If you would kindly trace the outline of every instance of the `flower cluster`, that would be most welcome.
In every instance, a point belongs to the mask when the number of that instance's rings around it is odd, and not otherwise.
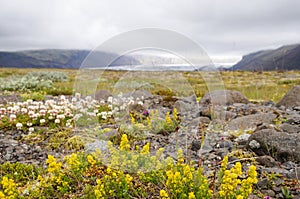
[[[257,176],[256,167],[253,165],[250,166],[248,172],[248,177],[242,180],[241,181],[240,177],[243,173],[242,172],[242,166],[240,162],[237,162],[230,170],[226,170],[227,165],[228,161],[228,156],[225,156],[225,157],[221,166],[221,171],[220,175],[221,179],[221,183],[219,193],[219,197],[224,199],[229,198],[239,198],[237,199],[247,198],[252,192],[252,186],[258,182],[257,178],[255,177]]]
[[[186,163],[183,157],[182,150],[178,150],[178,160],[176,165],[172,164],[172,163],[168,165],[168,169],[166,172],[167,179],[166,180],[166,187],[168,188],[171,198],[212,198],[212,190],[209,189],[209,185],[207,179],[203,176],[202,172],[202,168],[195,169],[195,168]]]
[[[0,193],[0,199],[12,199],[17,197],[18,195],[17,185],[14,181],[14,180],[7,178],[9,177],[4,176],[2,179],[2,181],[0,183],[1,184],[3,188],[3,193],[1,190]]]
[[[255,166],[250,166],[246,178],[240,180],[239,176],[246,175],[242,173],[242,164],[236,163],[234,167],[228,170],[227,167],[228,157],[225,157],[220,170],[220,184],[215,187],[212,187],[207,177],[203,176],[203,171],[201,167],[197,168],[193,167],[191,162],[187,162],[184,157],[182,150],[178,150],[177,161],[170,157],[163,158],[163,149],[159,149],[154,156],[150,154],[150,143],[146,144],[142,148],[130,146],[127,134],[122,135],[120,146],[116,147],[110,142],[108,154],[102,154],[99,150],[89,155],[82,152],[73,153],[60,160],[51,155],[48,156],[47,163],[47,169],[39,173],[38,177],[24,183],[18,188],[12,179],[5,177],[1,180],[2,190],[0,193],[0,198],[39,198],[43,197],[50,198],[96,198],[100,199],[105,198],[127,198],[138,197],[149,198],[153,196],[165,199],[186,198],[192,199],[201,198],[247,198],[252,191],[252,186],[257,182],[256,175],[257,175]],[[110,155],[103,161],[104,155]],[[219,191],[214,193],[213,190]]]

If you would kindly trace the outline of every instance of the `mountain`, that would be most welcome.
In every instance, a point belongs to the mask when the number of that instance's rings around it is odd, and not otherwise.
[[[44,50],[33,50],[10,52],[0,52],[0,67],[6,67],[29,68],[79,68],[81,64],[90,52],[86,50],[72,50],[50,49],[46,49]],[[115,61],[111,64],[112,66],[123,65],[134,65],[141,63],[132,57],[128,56],[121,56]],[[112,53],[96,51],[97,52],[93,52],[93,56],[97,56],[97,66],[104,66],[105,61],[111,58],[117,56]],[[96,67],[94,65],[90,67]]]
[[[243,56],[242,60],[230,68],[232,70],[247,70],[252,71],[257,70],[257,71],[280,70],[300,70],[300,44],[294,44],[296,45],[291,45],[283,46],[277,49],[273,50],[265,50],[256,52]]]

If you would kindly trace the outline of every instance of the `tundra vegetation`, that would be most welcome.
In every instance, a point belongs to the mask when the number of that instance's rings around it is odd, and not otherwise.
[[[254,158],[238,150],[223,157],[215,166],[213,173],[208,175],[203,170],[201,162],[194,162],[185,156],[182,149],[178,148],[176,157],[164,156],[164,148],[150,150],[151,143],[136,144],[150,134],[169,135],[176,132],[180,126],[180,112],[175,108],[165,113],[163,118],[159,116],[158,110],[134,111],[126,112],[127,105],[141,105],[142,101],[128,97],[110,98],[106,101],[97,101],[88,96],[82,96],[79,92],[73,95],[73,86],[77,71],[64,69],[26,69],[0,68],[0,91],[2,96],[16,95],[20,101],[10,101],[6,103],[0,104],[0,129],[4,132],[21,132],[20,140],[30,146],[45,142],[44,147],[51,152],[44,161],[37,164],[30,164],[15,162],[7,162],[0,165],[0,199],[13,198],[158,198],[218,198],[227,199],[231,198],[244,199],[253,193],[262,194],[255,188],[259,178],[256,168],[257,163]],[[255,101],[266,100],[278,101],[291,87],[300,83],[300,72],[234,72],[220,72],[225,88],[240,91],[251,100]],[[87,153],[84,148],[86,144],[93,141],[111,131],[108,125],[119,125],[115,136],[111,136],[107,141],[107,151],[98,150]],[[200,72],[182,72],[184,76],[192,86],[199,99],[208,91]],[[113,90],[113,85],[126,73],[123,71],[104,71],[97,87],[98,90]],[[172,101],[173,91],[164,89],[159,85],[150,85],[152,94],[163,95],[166,101]],[[241,161],[229,162],[232,157],[239,159],[248,159],[246,163]],[[55,156],[57,151],[65,151],[65,156]],[[125,118],[129,121],[120,124],[120,118]],[[284,190],[286,196],[289,190]],[[77,132],[73,132],[76,125]]]

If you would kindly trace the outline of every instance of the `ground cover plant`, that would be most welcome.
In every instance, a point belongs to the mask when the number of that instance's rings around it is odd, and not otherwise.
[[[166,156],[164,148],[153,148],[151,142],[142,142],[150,136],[156,136],[167,137],[171,135],[177,136],[183,115],[175,108],[163,112],[157,108],[140,111],[129,107],[142,106],[144,102],[142,98],[126,97],[121,93],[106,100],[95,100],[90,96],[84,96],[78,92],[73,95],[63,95],[73,93],[73,85],[76,74],[76,70],[61,70],[46,73],[36,68],[31,74],[25,69],[1,69],[1,78],[13,78],[24,75],[39,81],[52,82],[50,87],[44,86],[40,89],[33,89],[29,87],[25,89],[2,89],[2,95],[20,95],[20,100],[0,103],[0,129],[2,134],[16,134],[21,135],[14,139],[30,146],[41,145],[48,153],[47,158],[38,164],[30,164],[14,162],[7,162],[0,165],[0,198],[129,198],[190,198],[235,198],[239,199],[247,198],[253,194],[263,197],[268,196],[260,192],[257,184],[259,179],[266,178],[271,183],[281,177],[267,173],[262,174],[257,171],[257,163],[254,156],[250,153],[237,149],[217,160],[211,173],[206,173],[202,160],[196,161],[189,159],[182,148],[176,147],[176,156]],[[252,100],[272,100],[277,101],[290,87],[299,83],[300,72],[268,72],[228,72],[220,72],[226,88],[239,90]],[[206,91],[205,83],[198,72],[184,72],[183,74],[193,86],[199,100]],[[107,89],[113,91],[113,84],[126,72],[122,71],[104,71],[102,79],[98,85],[98,89]],[[175,102],[173,97],[177,94],[171,90],[166,90],[156,85],[151,85],[151,93],[161,95],[163,100],[171,104]],[[86,144],[99,140],[105,140],[106,136],[112,132],[116,133],[106,140],[107,145],[105,150],[96,150],[88,153],[85,149]],[[282,192],[286,198],[291,196],[287,185]]]
[[[300,83],[300,71],[268,71],[260,72],[238,71],[221,71],[220,74],[223,82],[226,89],[241,91],[249,100],[273,100],[275,103],[279,101],[284,94],[294,86]],[[39,73],[46,71],[63,73],[67,75],[69,80],[68,82],[53,82],[52,87],[44,89],[46,94],[56,95],[67,94],[71,95],[73,92],[74,81],[75,81],[78,70],[70,69],[28,69],[6,68],[0,68],[0,78],[5,78],[13,76],[23,76],[31,72],[31,71]],[[205,82],[200,74],[206,72],[182,72],[183,77],[190,83],[197,97],[201,98],[208,91]],[[115,71],[105,70],[101,75],[101,80],[98,84],[97,89],[102,90],[100,89],[113,91],[115,83],[127,72],[125,71]],[[158,85],[154,84],[147,88],[150,88],[153,94],[160,93],[161,87]],[[152,81],[155,82],[155,76],[152,76],[154,80]]]

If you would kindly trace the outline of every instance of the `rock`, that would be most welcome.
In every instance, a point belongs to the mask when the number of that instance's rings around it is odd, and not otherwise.
[[[275,105],[277,106],[283,106],[291,108],[293,107],[300,106],[300,85],[298,85],[294,87]]]
[[[271,124],[276,117],[276,115],[272,113],[259,113],[257,114],[249,115],[241,117],[236,118],[231,121],[225,126],[225,130],[233,130],[231,131],[239,130],[256,129],[258,125],[265,123],[267,124]]]
[[[197,151],[201,148],[201,144],[199,140],[193,140],[191,146],[191,150],[193,151]]]
[[[195,112],[199,113],[199,108],[197,102],[196,97],[197,96],[193,95],[192,96],[184,98],[177,100],[174,104],[174,106],[180,113],[185,115],[189,112]]]
[[[242,145],[246,144],[250,136],[250,134],[242,134],[237,138],[234,140],[239,143],[241,145],[242,143]]]
[[[300,167],[296,167],[298,168],[294,168],[292,172],[287,175],[288,178],[295,179],[299,179],[300,175]]]
[[[229,111],[226,111],[224,112],[225,116],[225,120],[228,121],[229,121],[237,117],[237,114]]]
[[[241,93],[237,91],[231,90],[217,90],[208,93],[204,95],[205,96],[201,99],[200,104],[204,104],[206,105],[210,104],[217,105],[227,105],[235,103],[249,103],[248,99]]]
[[[98,136],[100,138],[103,140],[110,140],[110,138],[111,138],[117,134],[117,130],[116,129],[112,129],[109,131],[105,132]]]
[[[275,196],[275,192],[272,190],[263,190],[261,191],[264,195],[269,196],[273,198]]]
[[[268,167],[273,167],[278,166],[278,164],[271,156],[265,155],[266,156],[261,156],[256,159],[257,162],[261,165]]]
[[[266,189],[271,186],[271,184],[268,179],[264,178],[263,179],[259,179],[257,185],[258,188],[261,189]]]
[[[291,124],[295,125],[293,124],[300,125],[300,114],[291,114],[293,115],[288,115],[287,118],[287,123]]]
[[[233,147],[233,143],[229,140],[223,140],[219,142],[219,144],[218,142],[216,146],[219,148],[225,148],[229,150],[231,150]]]
[[[94,99],[100,101],[102,100],[107,101],[108,97],[112,96],[111,92],[107,90],[100,90],[96,91],[94,95],[95,95]]]
[[[200,118],[196,118],[198,119],[200,124],[205,124],[206,125],[210,123],[211,122],[209,118],[207,117],[198,117]]]
[[[107,141],[101,140],[96,140],[93,142],[85,144],[85,152],[88,153],[96,152],[97,150],[101,150],[100,151],[105,153],[109,151],[107,147]]]
[[[133,97],[135,99],[139,98],[140,100],[150,98],[152,97],[152,95],[149,91],[143,90],[134,90],[134,91],[126,93],[123,94],[123,97]]]
[[[272,129],[263,129],[252,134],[249,139],[248,142],[248,147],[252,149],[256,154],[261,155],[269,155],[281,162],[290,161],[288,160],[299,162],[300,160],[300,137],[296,134],[290,134],[283,132],[279,132]],[[253,143],[254,142],[258,143],[258,145],[254,146]]]
[[[296,133],[300,133],[300,127],[295,125],[293,125],[286,123],[284,123],[280,125],[280,127],[282,130],[283,131],[287,133],[292,133],[290,134]]]

